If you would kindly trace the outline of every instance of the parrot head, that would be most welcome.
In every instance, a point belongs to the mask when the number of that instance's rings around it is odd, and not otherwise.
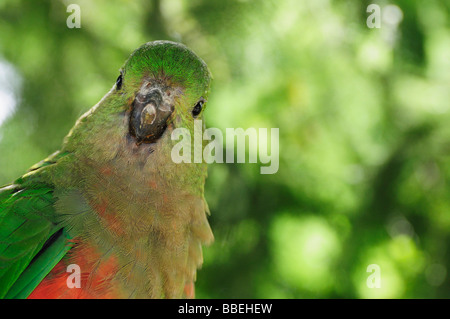
[[[146,143],[155,143],[164,133],[169,125],[180,126],[192,130],[194,119],[201,118],[208,95],[211,76],[206,64],[188,48],[180,44],[167,41],[156,41],[145,44],[132,53],[122,69],[116,82],[115,89],[118,94],[132,95],[128,100],[132,104],[127,106],[130,112],[129,117],[129,133],[137,144]]]
[[[203,165],[187,165],[183,168],[174,166],[171,157],[171,150],[176,142],[171,140],[171,132],[177,128],[186,128],[193,137],[195,119],[202,120],[211,82],[211,74],[205,62],[183,44],[167,41],[155,41],[146,43],[134,51],[125,62],[113,87],[98,103],[81,117],[66,138],[65,149],[80,158],[87,158],[97,163],[115,161],[115,165],[130,166],[130,169],[147,166],[141,173],[151,178],[155,170],[166,172],[165,177],[174,178],[181,174],[187,176],[185,185],[192,184],[193,175],[206,175]],[[197,184],[205,180],[201,177]]]

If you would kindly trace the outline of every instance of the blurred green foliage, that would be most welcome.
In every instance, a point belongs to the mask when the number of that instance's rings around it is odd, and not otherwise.
[[[59,148],[63,138],[79,116],[98,101],[112,86],[124,61],[133,50],[149,40],[168,39],[185,43],[206,61],[215,78],[206,114],[207,126],[221,128],[280,127],[280,164],[278,174],[261,176],[258,164],[210,164],[206,192],[212,214],[210,218],[216,242],[204,250],[204,267],[198,274],[197,298],[450,298],[450,111],[450,3],[446,1],[399,0],[394,3],[402,11],[401,21],[384,20],[379,30],[366,27],[368,1],[321,0],[301,1],[202,0],[100,1],[76,0],[62,1],[0,0],[0,86],[18,99],[16,110],[0,125],[0,184],[11,182],[32,165]],[[68,29],[66,7],[71,3],[79,4],[81,9],[81,29]],[[378,264],[381,270],[381,288],[367,288],[369,264]],[[377,0],[383,11],[390,2]],[[3,115],[7,113],[4,98],[0,103]]]

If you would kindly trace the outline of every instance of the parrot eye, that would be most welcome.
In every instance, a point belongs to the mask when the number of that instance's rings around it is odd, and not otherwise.
[[[192,111],[192,113],[193,117],[197,117],[200,113],[201,112],[203,107],[204,101],[202,98],[201,100],[197,102],[197,103],[194,107]]]
[[[122,86],[122,74],[120,74],[116,81],[116,86],[117,90],[120,90]]]

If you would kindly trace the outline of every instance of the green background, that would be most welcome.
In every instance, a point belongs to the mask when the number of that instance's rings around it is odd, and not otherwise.
[[[210,220],[216,239],[213,245],[204,249],[204,267],[198,272],[197,297],[204,298],[450,298],[450,111],[450,2],[407,0],[393,2],[377,1],[384,19],[379,29],[366,27],[367,7],[372,1],[291,0],[281,1],[220,0],[86,1],[36,1],[0,0],[0,105],[3,116],[0,125],[0,184],[11,182],[31,166],[59,148],[63,139],[78,117],[98,101],[112,86],[124,61],[133,50],[149,40],[168,39],[185,43],[207,62],[215,78],[206,113],[207,126],[221,128],[280,128],[280,170],[274,175],[259,175],[259,164],[211,164],[205,193],[212,213]],[[81,29],[68,29],[66,7],[71,3],[79,4],[81,9]],[[367,288],[367,266],[378,264],[381,272],[381,288]],[[7,96],[16,98],[16,109],[7,108]]]

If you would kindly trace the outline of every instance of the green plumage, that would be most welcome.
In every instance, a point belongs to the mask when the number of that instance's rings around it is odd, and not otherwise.
[[[63,256],[62,251],[66,252],[68,246],[62,245],[63,241],[59,240],[60,245],[56,249],[54,241],[63,235],[62,233],[56,234],[61,228],[55,220],[53,186],[46,184],[42,184],[33,181],[34,177],[32,174],[20,179],[13,184],[0,189],[0,298],[26,297],[39,283],[51,269]],[[34,166],[33,171],[50,164],[43,161],[40,166]],[[54,235],[53,241],[48,240]]]

